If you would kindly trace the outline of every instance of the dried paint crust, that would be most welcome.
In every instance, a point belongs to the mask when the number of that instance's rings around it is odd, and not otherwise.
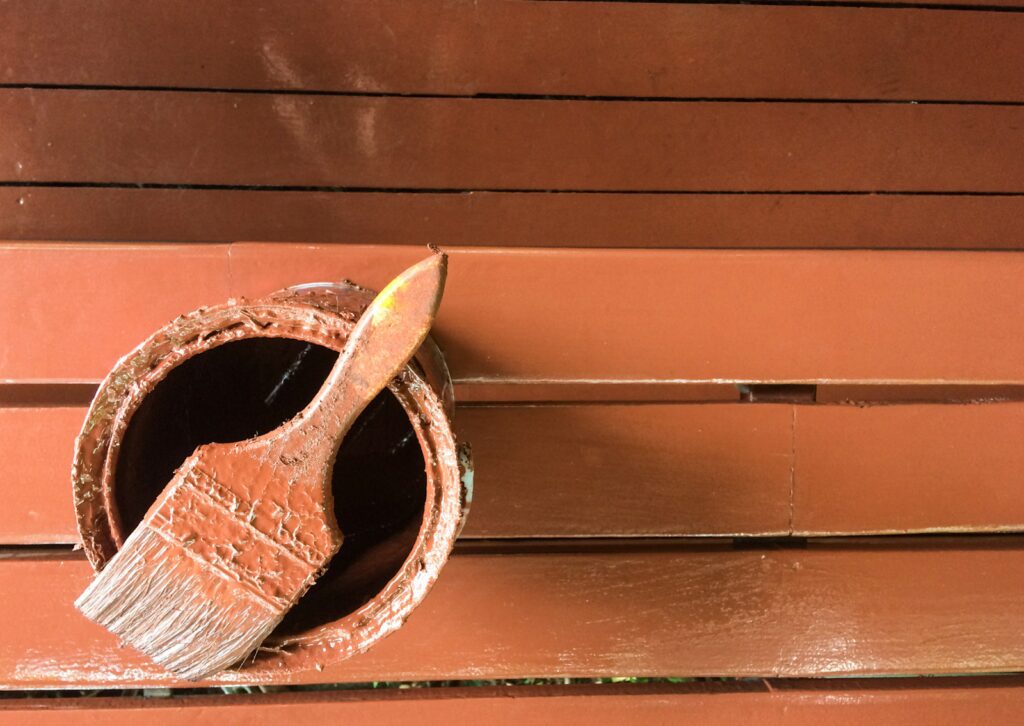
[[[231,341],[257,337],[287,337],[340,350],[363,309],[371,302],[375,293],[349,283],[305,285],[280,292],[258,301],[229,301],[226,305],[201,309],[175,319],[118,362],[101,385],[91,405],[76,444],[71,476],[79,531],[86,554],[95,569],[101,569],[128,537],[119,518],[114,496],[116,464],[120,446],[131,418],[149,392],[176,366],[195,355]],[[453,405],[451,380],[439,349],[429,338],[417,355],[389,387],[407,413],[426,462],[426,501],[423,520],[416,540],[401,569],[375,597],[354,612],[338,620],[286,638],[270,637],[245,669],[250,677],[316,667],[354,655],[400,627],[436,580],[467,512],[469,497],[464,482],[472,482],[468,446],[458,447],[449,421]]]

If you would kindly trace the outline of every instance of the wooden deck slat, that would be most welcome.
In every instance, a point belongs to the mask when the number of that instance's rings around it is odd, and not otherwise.
[[[163,699],[128,697],[108,698],[19,699],[0,703],[0,724],[59,725],[77,723],[133,726],[137,723],[200,726],[245,726],[254,722],[286,721],[297,726],[339,722],[370,722],[380,725],[475,723],[500,724],[564,724],[568,725],[673,723],[692,720],[708,725],[746,723],[768,726],[774,724],[848,724],[881,723],[912,726],[923,723],[956,726],[966,723],[1013,723],[1024,718],[1024,686],[1020,677],[976,678],[901,679],[899,685],[856,679],[833,683],[776,680],[748,684],[712,683],[494,687],[320,692],[217,697],[195,696]]]
[[[93,2],[84,7],[67,0],[24,0],[0,6],[0,44],[5,50],[3,83],[259,89],[471,95],[481,93],[662,97],[922,99],[1024,101],[1024,80],[1010,69],[1024,64],[1024,18],[1007,14],[859,8],[561,2],[400,0],[293,4],[280,0],[251,7],[220,1],[195,6],[186,2]],[[60,50],[41,55],[40,46]],[[132,23],[123,21],[130,6]]]
[[[1024,383],[1024,299],[1019,294],[1024,257],[1014,253],[765,251],[761,252],[581,250],[452,249],[448,289],[436,329],[455,378],[462,381],[512,381],[877,382]],[[0,380],[95,380],[144,337],[177,314],[236,295],[258,296],[295,283],[347,278],[376,287],[425,253],[420,247],[239,244],[227,246],[167,247],[9,244],[0,246],[0,335],[19,335],[20,344],[0,349]]]
[[[853,525],[866,531],[889,532],[933,530],[1018,530],[1024,529],[1024,448],[1020,444],[1024,423],[1024,404],[996,404],[988,405],[900,405],[859,408],[843,406],[796,407],[796,440],[794,510],[795,532],[845,532]]]
[[[1024,196],[821,194],[663,194],[470,192],[466,193],[291,192],[198,189],[17,187],[0,187],[0,239],[57,240],[224,242],[239,240],[282,242],[302,240],[354,244],[443,244],[447,246],[590,247],[1024,249]]]
[[[783,534],[789,529],[791,410],[785,406],[733,405],[578,406],[470,408],[457,412],[456,431],[473,444],[478,486],[472,514],[463,533],[463,538],[573,536]],[[84,418],[83,408],[24,408],[0,409],[0,496],[8,505],[0,510],[0,542],[9,544],[74,543],[78,538],[71,502],[69,475],[72,445]]]
[[[463,539],[544,537],[854,535],[937,531],[956,532],[1024,531],[1024,496],[1019,485],[1024,465],[1018,442],[1024,404],[954,405],[905,405],[861,407],[766,404],[676,404],[470,407],[456,412],[455,431],[475,446],[476,496]],[[0,498],[8,504],[0,511],[0,544],[75,543],[77,538],[68,480],[71,445],[84,417],[84,408],[0,408]]]
[[[663,191],[813,191],[1024,192],[1024,146],[1020,142],[1024,106],[698,102],[670,103],[496,99],[382,98],[212,93],[184,93],[33,89],[0,89],[0,112],[8,130],[0,139],[0,182],[31,182],[375,188],[388,189]]]
[[[227,247],[222,245],[192,246],[160,245],[146,248],[112,245],[97,247],[54,244],[44,251],[21,246],[0,246],[0,341],[0,380],[22,378],[88,380],[101,379],[116,361],[167,321],[196,307],[225,301],[229,296]]]
[[[404,627],[362,656],[290,677],[272,674],[223,675],[218,682],[315,682],[639,675],[712,676],[803,676],[855,674],[1007,672],[1024,668],[1024,580],[1019,576],[1024,560],[1020,540],[953,540],[929,540],[915,547],[825,546],[799,550],[699,550],[457,556],[448,564],[437,585]],[[3,599],[0,621],[0,684],[7,688],[134,686],[170,683],[155,666],[73,611],[71,603],[92,574],[83,559],[24,558],[0,561],[0,590],[19,595]]]

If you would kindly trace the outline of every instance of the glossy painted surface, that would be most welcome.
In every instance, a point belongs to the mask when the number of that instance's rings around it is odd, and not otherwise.
[[[793,532],[801,535],[1024,530],[1024,495],[1018,485],[1024,468],[1018,444],[1024,414],[1020,403],[860,406],[761,404],[614,404],[599,402],[585,405],[479,405],[460,408],[454,417],[457,434],[474,443],[474,461],[480,483],[463,538],[664,535],[775,535]],[[0,495],[9,505],[0,510],[0,541],[13,544],[77,541],[74,514],[67,500],[68,447],[86,414],[84,408],[0,408]],[[24,457],[25,446],[42,453],[35,462]]]
[[[392,642],[347,664],[286,676],[296,681],[563,675],[688,675],[905,674],[1023,670],[1020,534],[981,539],[976,532],[1021,528],[1018,393],[1015,404],[920,406],[910,402],[977,401],[1002,384],[1024,384],[1020,253],[1024,235],[1020,0],[906,7],[434,0],[284,4],[154,2],[11,0],[0,4],[0,239],[0,318],[0,448],[0,493],[26,482],[0,509],[13,543],[59,541],[64,500],[53,478],[68,423],[42,406],[79,404],[116,359],[176,314],[235,295],[260,296],[288,284],[344,277],[378,287],[430,242],[455,246],[450,304],[438,327],[464,402],[516,404],[463,409],[465,429],[483,442],[476,510],[448,576]],[[0,685],[7,687],[164,683],[68,610],[88,571],[67,552],[46,560],[9,547],[0,553],[0,603]],[[1020,721],[990,682],[892,695],[895,680],[869,683],[870,698],[843,691],[774,701],[765,720],[783,712],[813,721]],[[593,722],[623,706],[626,695],[604,689],[600,707],[550,698],[497,701],[527,722],[559,709]],[[900,532],[938,526],[958,536],[821,541],[821,533]],[[812,534],[811,540],[685,540],[678,534],[758,533]],[[438,706],[489,721],[486,702],[441,698]],[[731,707],[728,693],[702,700],[694,721]],[[725,721],[755,720],[756,705],[743,700]],[[903,404],[860,408],[821,406],[846,399]],[[735,383],[803,383],[742,394]],[[287,678],[281,671],[249,676],[262,682]]]
[[[1024,684],[1019,677],[944,679],[902,679],[897,684],[865,679],[831,682],[771,680],[739,684],[682,684],[577,686],[349,691],[221,697],[187,697],[183,699],[95,698],[71,699],[55,704],[51,700],[33,699],[0,703],[0,723],[39,725],[76,723],[118,726],[138,723],[230,726],[284,720],[292,724],[363,721],[384,725],[469,723],[508,724],[670,724],[683,720],[709,724],[766,726],[776,724],[916,724],[1012,723],[1024,718]]]
[[[1024,257],[1013,253],[823,251],[572,250],[453,249],[445,304],[435,328],[455,380],[595,381],[899,381],[1024,382],[1024,298],[1019,293]],[[297,282],[347,277],[378,288],[397,270],[419,259],[421,247],[254,244],[172,247],[22,245],[9,243],[0,248],[0,335],[32,330],[32,336],[0,351],[0,379],[95,379],[151,331],[182,311],[237,295],[257,297]],[[109,325],[92,324],[102,314]]]
[[[686,674],[696,676],[798,676],[860,674],[1005,672],[1024,669],[1024,577],[1024,550],[1018,540],[941,538],[916,541],[819,544],[803,549],[733,548],[712,543],[693,546],[605,544],[603,552],[587,542],[553,550],[550,544],[524,551],[492,549],[490,554],[455,554],[431,593],[403,627],[363,655],[318,669],[289,674],[256,670],[221,675],[219,682],[304,682],[513,678],[533,676],[593,676]],[[168,684],[161,671],[99,627],[73,614],[70,601],[92,574],[83,558],[11,559],[0,562],[0,590],[21,594],[0,603],[0,682],[9,688]]]

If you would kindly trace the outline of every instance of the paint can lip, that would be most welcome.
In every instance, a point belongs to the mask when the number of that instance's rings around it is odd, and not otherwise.
[[[203,352],[235,340],[265,337],[292,338],[339,350],[360,315],[375,293],[348,282],[305,284],[253,301],[233,300],[224,305],[200,309],[173,320],[120,360],[99,387],[76,442],[72,474],[72,486],[79,531],[85,553],[95,570],[101,568],[124,541],[113,493],[118,450],[132,416],[153,388],[181,363]],[[430,339],[390,388],[406,412],[421,447],[426,468],[426,501],[422,523],[412,549],[400,569],[377,595],[349,615],[304,632],[266,643],[252,662],[230,673],[230,681],[253,681],[323,666],[361,652],[401,626],[430,589],[449,555],[464,514],[463,472],[471,466],[455,440],[450,421],[453,405],[451,379],[439,349]]]

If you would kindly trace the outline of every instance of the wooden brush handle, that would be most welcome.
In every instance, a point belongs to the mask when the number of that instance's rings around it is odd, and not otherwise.
[[[444,290],[447,262],[444,253],[438,253],[409,268],[389,283],[376,297],[360,318],[327,379],[316,396],[296,420],[288,438],[299,437],[304,455],[320,455],[330,464],[342,439],[356,418],[381,390],[393,379],[420,347],[432,326]]]

